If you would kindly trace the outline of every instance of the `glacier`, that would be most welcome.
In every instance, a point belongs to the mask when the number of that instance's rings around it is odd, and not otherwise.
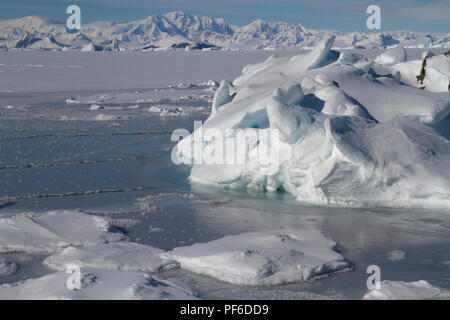
[[[172,152],[174,162],[192,165],[189,181],[193,184],[199,184],[222,188],[240,189],[245,188],[270,192],[287,191],[304,204],[342,206],[411,207],[450,209],[450,144],[448,138],[448,127],[439,133],[432,127],[447,123],[450,110],[450,97],[447,87],[436,85],[420,89],[419,85],[411,86],[411,74],[419,74],[418,61],[402,62],[404,49],[400,47],[385,56],[395,57],[386,65],[355,54],[341,53],[332,49],[335,37],[330,36],[309,52],[291,57],[271,57],[261,63],[244,67],[241,75],[232,82],[224,80],[215,95],[210,116],[187,137],[177,143]],[[260,139],[243,147],[249,159],[244,163],[230,163],[226,153],[224,163],[201,161],[206,155],[231,148],[235,145],[240,133],[256,132],[261,134],[271,130],[280,133],[275,142]],[[448,56],[442,54],[433,58],[436,62],[431,64],[433,72],[427,72],[425,78],[433,84],[444,78],[449,79]],[[276,151],[279,157],[271,170],[260,170],[262,166],[254,156],[268,151]],[[212,138],[202,132],[213,132],[225,139]]]

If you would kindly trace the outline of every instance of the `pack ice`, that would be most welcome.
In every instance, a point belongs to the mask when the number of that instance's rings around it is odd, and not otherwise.
[[[425,72],[425,88],[420,89],[415,77],[421,73],[422,60],[407,61],[402,47],[392,49],[374,61],[351,51],[337,52],[331,49],[335,37],[330,37],[308,53],[291,57],[271,57],[261,63],[244,67],[241,75],[232,82],[224,80],[216,92],[208,119],[174,147],[172,157],[178,163],[192,164],[189,182],[229,188],[247,188],[273,192],[281,190],[292,194],[300,201],[316,205],[450,208],[450,150],[448,120],[450,109],[450,95],[448,91],[450,57],[443,54],[431,58]],[[228,151],[234,147],[240,134],[256,132],[258,137],[269,131],[279,133],[277,138],[257,139],[245,145],[243,150],[247,157],[244,163],[231,161]],[[214,155],[224,153],[222,162],[200,161],[205,155]],[[271,151],[278,152],[276,162],[270,157]],[[266,155],[267,159],[260,161]]]
[[[191,300],[196,298],[192,293],[169,282],[148,274],[136,272],[91,268],[83,268],[81,273],[80,288],[75,290],[68,288],[67,282],[70,275],[63,271],[52,273],[35,279],[31,279],[11,284],[0,285],[0,299],[5,300],[39,299],[52,300],[57,299],[90,300],[94,299],[111,300],[140,300],[146,299],[150,300],[173,299],[178,299]]]
[[[166,254],[180,263],[180,267],[189,271],[209,276],[225,282],[240,285],[274,285],[286,283],[312,280],[319,277],[328,276],[338,272],[350,270],[351,266],[335,249],[336,243],[323,235],[320,230],[271,230],[246,233],[239,235],[228,236],[211,242],[195,244],[191,246],[176,248]]]
[[[363,299],[368,300],[413,300],[444,299],[450,298],[450,291],[433,286],[428,282],[424,280],[420,280],[411,282],[395,281],[385,280],[380,283],[381,288],[377,289],[373,289],[363,296]]]

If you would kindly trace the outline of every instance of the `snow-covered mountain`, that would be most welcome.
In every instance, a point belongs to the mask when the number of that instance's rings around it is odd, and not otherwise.
[[[336,35],[335,45],[339,47],[386,47],[401,43],[405,47],[450,47],[450,33],[433,34],[405,31],[394,31],[363,33],[359,32],[341,32],[330,30],[318,30],[308,29],[299,24],[292,24],[281,22],[271,23],[259,20],[244,26],[229,25],[222,19],[191,15],[177,11],[161,15],[154,15],[142,20],[122,23],[106,22],[95,22],[83,25],[79,32],[69,32],[66,28],[64,21],[58,21],[51,18],[35,16],[0,21],[0,48],[26,48],[46,50],[71,49],[80,49],[84,46],[94,44],[96,48],[111,49],[117,48],[128,49],[140,49],[149,48],[154,49],[162,47],[197,48],[213,47],[252,49],[267,49],[296,48],[312,46],[329,35]]]

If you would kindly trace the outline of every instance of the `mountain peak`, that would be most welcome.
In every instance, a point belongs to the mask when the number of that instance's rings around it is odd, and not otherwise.
[[[336,46],[346,47],[350,46],[381,47],[398,43],[405,45],[421,47],[440,46],[450,46],[450,34],[433,34],[433,36],[423,33],[399,31],[379,33],[364,33],[338,32],[330,30],[308,30],[300,24],[292,24],[284,22],[268,22],[258,19],[244,26],[232,26],[228,24],[221,18],[213,18],[205,16],[190,15],[180,10],[158,15],[154,15],[142,20],[120,23],[95,22],[83,25],[80,31],[71,33],[67,32],[64,22],[47,17],[33,16],[0,21],[0,48],[13,48],[21,40],[20,45],[27,48],[47,45],[45,34],[51,35],[52,43],[75,49],[87,43],[101,44],[106,43],[120,43],[121,48],[137,49],[151,46],[156,47],[171,47],[171,44],[188,43],[208,43],[219,47],[252,49],[259,48],[301,48],[330,35],[336,34]],[[30,43],[36,39],[44,39],[45,41],[35,41],[36,45]],[[27,37],[28,32],[32,35]]]
[[[184,13],[186,12],[184,12],[180,10],[177,11],[175,11],[169,12],[165,14],[164,15],[164,16],[177,18],[178,17],[184,17],[188,15]]]

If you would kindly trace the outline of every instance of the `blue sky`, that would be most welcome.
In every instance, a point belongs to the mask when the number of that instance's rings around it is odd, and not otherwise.
[[[66,7],[71,4],[76,4],[81,7],[82,15],[82,24],[94,21],[127,21],[143,19],[148,16],[178,10],[182,10],[190,14],[206,15],[213,17],[221,17],[231,24],[244,25],[256,19],[262,19],[268,21],[283,21],[291,23],[300,23],[308,28],[325,29],[333,29],[343,31],[366,31],[366,9],[369,4],[378,4],[381,9],[381,30],[409,30],[427,32],[450,32],[450,0],[385,0],[381,1],[367,0],[220,0],[75,0],[71,1],[61,0],[1,0],[0,7],[0,19],[16,18],[31,15],[43,15],[65,20],[67,16],[65,12]]]

